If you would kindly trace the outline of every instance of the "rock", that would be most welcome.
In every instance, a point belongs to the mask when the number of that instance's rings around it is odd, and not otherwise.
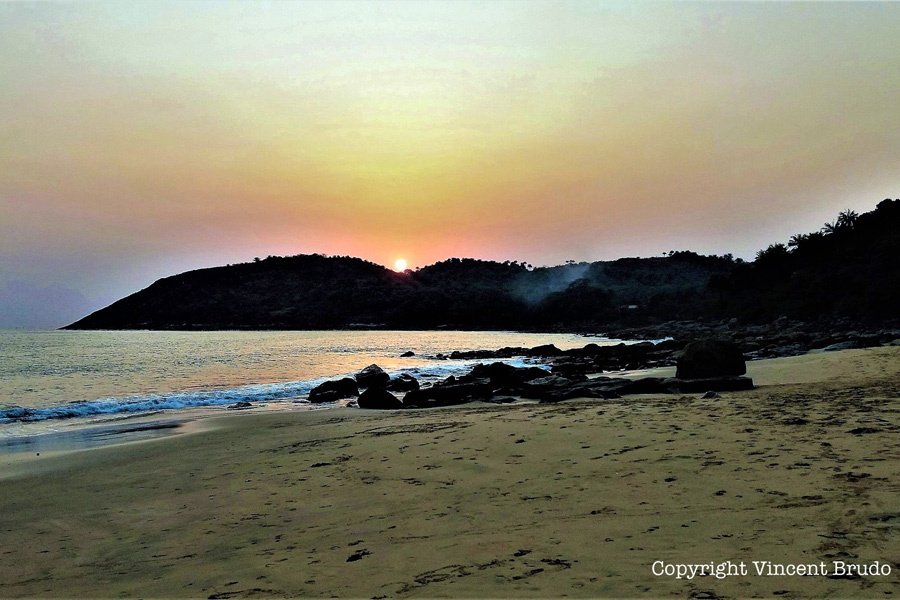
[[[551,376],[534,380],[523,385],[520,394],[524,398],[539,399],[542,403],[551,403],[576,398],[600,398],[607,399],[620,397],[620,390],[627,385],[631,385],[632,381],[625,379],[613,379],[605,377],[593,379],[582,378],[574,380],[551,375]]]
[[[528,351],[528,349],[523,347],[504,347],[495,352],[497,358],[510,358],[514,356],[524,356]]]
[[[227,409],[234,410],[239,410],[252,408],[254,406],[250,402],[244,401],[240,401],[233,404],[227,406]]]
[[[451,375],[443,380],[435,382],[433,385],[434,387],[453,386],[460,384],[455,376]]]
[[[537,378],[522,384],[520,395],[526,398],[537,399],[543,399],[550,395],[555,395],[559,396],[564,395],[563,390],[568,390],[574,387],[574,382],[572,380],[553,374],[543,377]],[[556,392],[556,394],[549,394],[550,392]]]
[[[359,394],[357,383],[351,378],[347,377],[342,379],[326,381],[312,389],[309,394],[309,401],[312,403],[332,402],[340,399],[354,397]]]
[[[527,352],[527,356],[536,357],[545,357],[558,356],[564,353],[553,344],[546,344],[531,348]]]
[[[781,345],[769,348],[771,355],[777,357],[782,357],[797,356],[805,353],[806,349],[805,346],[794,342],[793,344]]]
[[[366,389],[359,397],[358,402],[359,408],[368,409],[377,409],[381,410],[390,409],[400,409],[404,407],[399,399],[382,387],[377,386]]]
[[[386,387],[386,390],[398,392],[406,392],[420,389],[420,385],[418,380],[410,375],[404,373],[390,380]]]
[[[703,394],[702,399],[717,399],[721,397],[716,391],[712,391],[710,390]]]
[[[550,374],[545,370],[538,367],[530,367],[520,368],[504,363],[495,362],[495,363],[477,365],[470,371],[469,375],[476,379],[488,379],[493,386],[497,387],[514,386],[541,377],[545,377]]]
[[[486,400],[486,402],[497,404],[506,404],[515,402],[516,398],[509,396],[496,396]]]
[[[900,346],[900,338],[896,339],[895,339],[887,343],[886,345],[891,346]]]
[[[407,392],[402,402],[405,408],[425,408],[456,405],[481,400],[488,400],[493,396],[491,385],[482,383],[471,383],[467,384],[444,385]]]
[[[809,344],[809,349],[820,349],[835,343],[834,337],[830,336],[817,337],[812,340]]]
[[[390,376],[386,373],[376,363],[368,366],[356,374],[356,381],[359,386],[363,388],[378,387],[384,387],[390,380]]]
[[[552,389],[539,393],[539,400],[541,404],[553,403],[578,398],[587,398],[610,399],[622,397],[619,393],[604,386],[585,386],[583,384],[565,388]]]
[[[415,352],[411,351],[407,351],[400,354],[400,357],[411,357],[415,356]]]
[[[645,394],[670,393],[670,388],[671,378],[655,377],[645,377],[639,379],[631,380],[625,383],[618,384],[617,391],[621,394]]]
[[[508,358],[515,356],[527,356],[530,350],[523,347],[504,347],[498,350],[483,350],[461,351],[453,351],[449,356],[453,360],[464,359],[468,360],[475,359]]]
[[[681,352],[677,354],[677,366],[676,379],[703,379],[707,378],[740,376],[746,373],[745,359],[739,347],[731,341],[708,339],[688,343]]]
[[[528,382],[529,387],[545,388],[550,387],[556,387],[571,386],[572,381],[564,377],[550,374],[550,375],[534,379]]]
[[[824,352],[838,351],[850,349],[856,349],[862,346],[856,340],[852,340],[843,342],[831,344],[820,349]]]
[[[590,359],[583,359],[576,361],[570,360],[567,362],[554,364],[551,370],[553,374],[568,378],[581,374],[594,373],[600,373],[606,370],[602,367],[609,365],[598,366]]]

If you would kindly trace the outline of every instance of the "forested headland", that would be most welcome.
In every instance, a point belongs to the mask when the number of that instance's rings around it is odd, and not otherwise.
[[[886,199],[868,214],[844,211],[818,231],[800,234],[759,251],[752,262],[730,256],[705,256],[689,251],[672,251],[663,256],[536,267],[522,262],[451,258],[419,269],[397,273],[375,263],[347,256],[302,255],[256,259],[252,262],[191,271],[167,277],[72,324],[66,329],[339,329],[365,327],[409,329],[443,328],[594,331],[652,325],[675,320],[737,320],[744,323],[766,323],[782,317],[803,321],[841,320],[863,324],[894,323],[900,303],[900,200]]]

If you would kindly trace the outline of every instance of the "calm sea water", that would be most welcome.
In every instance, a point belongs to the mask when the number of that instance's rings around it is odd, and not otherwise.
[[[392,374],[408,373],[425,382],[464,372],[477,361],[436,360],[435,355],[460,350],[495,349],[507,346],[531,347],[549,342],[563,349],[580,347],[589,342],[611,344],[619,341],[565,334],[532,334],[497,332],[320,331],[292,332],[0,331],[0,437],[56,431],[61,427],[128,416],[209,407],[218,411],[239,400],[275,407],[305,406],[308,392],[323,380],[352,373],[374,362]],[[400,358],[401,352],[414,351],[415,357]],[[526,358],[506,362],[525,363]]]

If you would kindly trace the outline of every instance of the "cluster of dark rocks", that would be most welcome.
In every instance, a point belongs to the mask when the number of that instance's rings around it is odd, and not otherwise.
[[[408,374],[401,374],[392,379],[386,372],[374,363],[363,369],[353,377],[347,377],[337,380],[326,381],[312,389],[309,395],[309,402],[314,403],[332,402],[343,399],[358,397],[357,403],[360,408],[402,408],[400,401],[391,392],[407,392],[419,390],[419,381]]]
[[[526,355],[548,359],[550,369],[535,366],[519,367],[500,362],[478,364],[462,377],[451,376],[428,387],[421,387],[415,378],[404,374],[392,379],[378,365],[370,365],[351,378],[325,382],[311,391],[310,402],[328,402],[359,395],[357,402],[360,408],[383,409],[430,408],[457,405],[475,401],[506,403],[520,398],[535,399],[547,404],[575,398],[593,398],[610,399],[629,394],[696,393],[753,389],[752,379],[743,376],[746,372],[744,357],[737,345],[723,340],[701,340],[679,347],[674,342],[646,343],[603,347],[593,343],[577,350],[562,351],[554,346],[543,346],[529,350],[542,353]],[[678,369],[675,378],[651,377],[635,379],[595,375],[609,370],[636,369],[677,362]],[[503,357],[511,349],[500,349],[496,354],[478,350],[478,357]],[[460,353],[457,358],[473,358],[472,353]],[[401,401],[393,392],[406,392]]]
[[[809,352],[832,351],[891,345],[900,345],[900,329],[889,326],[868,326],[845,319],[835,319],[811,323],[781,317],[770,323],[762,324],[744,324],[735,319],[716,321],[674,321],[646,327],[615,330],[607,333],[609,337],[650,340],[671,337],[682,345],[686,340],[702,338],[727,338],[737,344],[749,360],[801,355]]]
[[[437,354],[436,359],[473,360],[506,359],[520,357],[540,359],[544,362],[552,365],[555,373],[562,375],[574,373],[597,373],[607,371],[635,370],[674,364],[674,353],[684,347],[684,343],[670,340],[657,343],[643,342],[632,344],[621,343],[611,346],[601,346],[595,343],[590,343],[581,348],[562,350],[551,344],[537,346],[532,348],[518,347],[506,347],[496,350],[455,351],[447,355]]]

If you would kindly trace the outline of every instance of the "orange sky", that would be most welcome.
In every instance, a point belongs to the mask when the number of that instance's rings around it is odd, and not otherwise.
[[[744,256],[798,232],[814,230],[844,207],[867,211],[884,197],[896,197],[900,136],[895,98],[900,97],[900,5],[889,3],[654,3],[532,2],[358,3],[133,3],[0,5],[0,306],[16,304],[16,320],[0,319],[0,327],[40,318],[40,295],[56,285],[65,322],[176,271],[267,256],[315,252],[358,256],[391,266],[401,256],[414,268],[453,256],[522,260],[538,265],[654,254],[676,249]]]

